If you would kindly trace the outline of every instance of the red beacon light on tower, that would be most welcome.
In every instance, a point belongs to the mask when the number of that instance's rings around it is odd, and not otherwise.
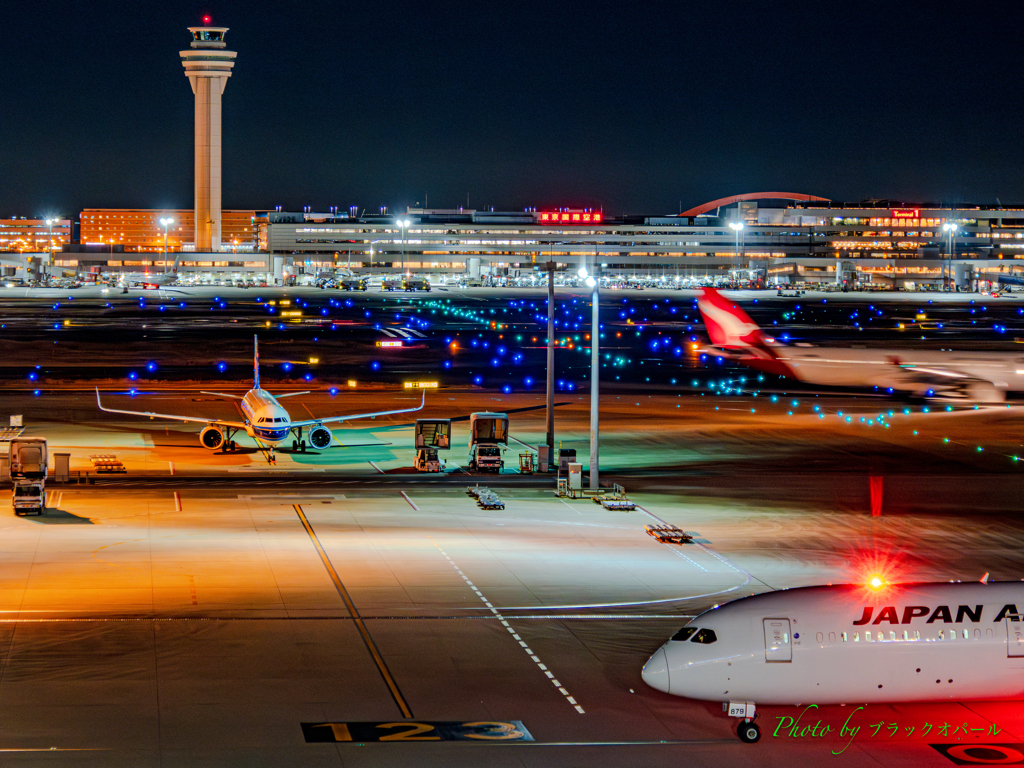
[[[599,212],[594,212],[590,210],[580,210],[562,209],[564,210],[549,212],[541,212],[536,214],[539,222],[546,223],[585,224],[602,222],[603,218],[603,214]]]
[[[204,25],[208,25],[210,24],[212,20],[210,16],[208,15],[203,16],[203,17],[202,21]]]

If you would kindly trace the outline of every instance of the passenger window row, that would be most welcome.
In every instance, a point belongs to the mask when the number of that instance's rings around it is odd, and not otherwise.
[[[917,630],[903,630],[901,634],[890,630],[887,638],[885,632],[881,631],[874,633],[867,631],[863,631],[863,642],[886,642],[909,641],[913,642],[921,640],[921,632]],[[937,637],[924,638],[926,642],[933,642],[947,640],[951,641],[956,640],[959,632],[955,629],[945,630],[939,628]],[[845,632],[840,633],[841,642],[860,642],[862,632],[852,632],[852,641],[849,633]],[[960,633],[964,640],[971,639],[971,631],[965,628]],[[981,629],[974,629],[973,639],[981,639]],[[986,637],[991,638],[993,634],[992,629],[986,629]],[[817,633],[817,642],[823,642],[823,633]],[[830,642],[835,640],[835,633],[829,633]]]

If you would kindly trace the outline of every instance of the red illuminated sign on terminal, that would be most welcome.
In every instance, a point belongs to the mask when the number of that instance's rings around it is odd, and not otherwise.
[[[891,211],[891,218],[904,219],[915,219],[919,218],[920,209],[897,209]]]
[[[601,213],[597,212],[581,211],[561,211],[557,212],[543,212],[538,214],[539,221],[543,222],[576,224],[593,223],[600,223],[603,217]]]

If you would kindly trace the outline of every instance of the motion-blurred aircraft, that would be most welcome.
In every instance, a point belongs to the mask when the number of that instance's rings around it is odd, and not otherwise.
[[[254,336],[254,387],[243,396],[212,392],[202,393],[241,400],[240,407],[245,419],[241,422],[107,408],[102,405],[98,388],[96,388],[97,404],[100,410],[107,412],[206,424],[199,436],[202,446],[210,450],[224,449],[231,450],[235,448],[234,435],[239,431],[243,431],[259,443],[268,445],[272,457],[275,448],[292,438],[292,451],[305,451],[306,445],[302,430],[308,428],[309,444],[316,449],[328,449],[335,441],[331,430],[325,424],[418,411],[424,407],[426,390],[419,407],[307,420],[293,421],[277,399],[309,393],[298,392],[275,396],[260,387],[258,344],[258,337]]]
[[[812,384],[851,388],[872,388],[924,398],[946,398],[987,403],[1004,402],[1007,392],[1024,392],[1024,354],[1005,352],[962,352],[922,349],[871,349],[782,344],[766,335],[741,308],[715,289],[705,288],[697,302],[712,344],[704,349],[705,353],[734,361],[757,370]]]

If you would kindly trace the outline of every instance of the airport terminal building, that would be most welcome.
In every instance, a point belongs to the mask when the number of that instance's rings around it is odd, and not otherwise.
[[[941,284],[947,275],[961,284],[1019,273],[1024,280],[1024,206],[916,205],[882,200],[843,204],[807,195],[769,192],[723,198],[675,215],[608,216],[596,209],[502,211],[461,209],[410,209],[399,215],[358,215],[356,208],[348,212],[224,211],[224,241],[218,253],[195,253],[189,211],[118,210],[87,209],[81,213],[79,243],[69,243],[64,224],[55,235],[53,269],[67,273],[113,273],[163,269],[177,257],[181,274],[201,280],[228,278],[287,282],[343,270],[376,274],[412,272],[521,276],[551,261],[568,268],[581,262],[601,264],[607,273],[661,277],[723,276],[738,280],[755,274],[770,284],[840,282],[902,287]],[[168,232],[166,258],[161,217],[175,219]],[[44,236],[35,222],[37,238]]]

